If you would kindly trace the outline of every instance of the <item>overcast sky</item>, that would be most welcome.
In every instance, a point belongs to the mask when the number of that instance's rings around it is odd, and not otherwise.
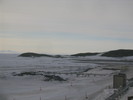
[[[90,52],[105,51],[117,49],[133,49],[133,0],[0,0],[0,50],[11,50],[21,52],[30,52],[28,51],[34,52],[43,53],[64,54],[69,54],[81,52]]]

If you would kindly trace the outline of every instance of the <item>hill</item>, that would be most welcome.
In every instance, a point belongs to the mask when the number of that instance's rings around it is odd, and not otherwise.
[[[19,55],[19,57],[55,57],[58,58],[63,56],[57,55],[51,55],[45,54],[41,54],[29,52],[28,53],[24,53]]]
[[[133,56],[133,50],[123,49],[118,49],[120,50],[116,50],[108,51],[103,53],[89,53],[91,52],[84,53],[80,53],[69,55],[71,56],[78,57],[93,56],[97,56],[99,54],[99,56],[110,57],[124,57]],[[65,56],[62,55],[56,55],[42,54],[35,53],[31,52],[27,52],[27,53],[20,54],[19,57],[50,57],[61,58]]]
[[[117,50],[114,50],[103,53],[101,56],[112,57],[122,57],[133,56],[133,50],[121,49]]]
[[[78,54],[74,54],[70,56],[77,56],[75,57],[80,56],[93,56],[98,54],[100,53],[76,53]]]

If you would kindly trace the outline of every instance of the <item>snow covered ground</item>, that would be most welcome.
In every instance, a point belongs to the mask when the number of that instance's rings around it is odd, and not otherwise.
[[[34,58],[30,58],[20,57],[19,58],[17,54],[0,54],[0,100],[103,100],[113,93],[111,88],[113,83],[112,82],[112,78],[113,74],[119,73],[121,70],[125,70],[128,75],[128,79],[129,78],[133,77],[132,70],[133,72],[133,62],[133,57],[119,58],[112,58],[96,56],[86,57],[80,57],[74,58],[76,57],[54,58],[46,57]],[[13,76],[13,73],[32,72],[36,72],[40,71],[49,72],[56,72],[56,75],[61,77],[65,79],[67,79],[67,81],[44,81],[44,77],[40,75],[35,75]],[[121,98],[121,100],[125,100],[126,96],[128,96],[128,94]],[[129,95],[133,93],[132,88],[129,92]],[[125,68],[126,65],[126,69]]]

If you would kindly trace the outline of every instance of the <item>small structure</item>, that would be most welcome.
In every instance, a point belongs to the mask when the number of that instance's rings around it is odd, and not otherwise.
[[[128,97],[128,100],[133,100],[133,96],[129,96],[131,97]]]
[[[126,74],[120,73],[118,75],[114,75],[113,78],[113,88],[118,89],[118,88],[122,88],[126,86]]]

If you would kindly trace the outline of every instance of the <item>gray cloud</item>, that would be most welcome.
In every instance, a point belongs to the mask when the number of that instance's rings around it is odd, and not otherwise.
[[[3,36],[3,34],[7,34],[5,36],[10,36],[9,33],[13,33],[17,36],[19,36],[19,32],[24,33],[22,34],[26,36],[28,32],[32,33],[33,34],[38,34],[38,32],[42,32],[42,34],[44,34],[48,32],[52,35],[55,31],[56,32],[58,37],[59,33],[63,32],[71,34],[75,34],[75,36],[79,34],[86,35],[93,37],[115,38],[124,39],[122,38],[129,39],[133,39],[133,7],[133,1],[131,0],[2,0],[1,7],[1,11],[0,15],[2,20],[0,23],[1,29],[0,35]],[[112,45],[113,43],[114,39],[113,41],[112,39]]]
[[[51,31],[49,30],[58,31],[68,31],[68,30],[76,32],[82,32],[82,30],[86,30],[85,33],[89,33],[90,35],[93,30],[93,33],[97,34],[99,32],[95,32],[94,30],[98,30],[101,35],[102,35],[103,31],[106,30],[109,32],[112,31],[116,32],[114,28],[121,30],[119,29],[125,30],[123,29],[128,30],[128,29],[132,31],[133,21],[132,16],[133,18],[133,6],[132,8],[133,1],[127,0],[129,1],[121,0],[108,0],[110,1],[104,0],[66,0],[48,0],[50,1],[44,0],[37,0],[39,1],[33,0],[22,0],[24,1],[18,0],[11,0],[13,1],[8,0],[4,0],[3,7],[3,13],[5,26],[4,27],[10,30],[23,31],[21,30],[28,31]]]

